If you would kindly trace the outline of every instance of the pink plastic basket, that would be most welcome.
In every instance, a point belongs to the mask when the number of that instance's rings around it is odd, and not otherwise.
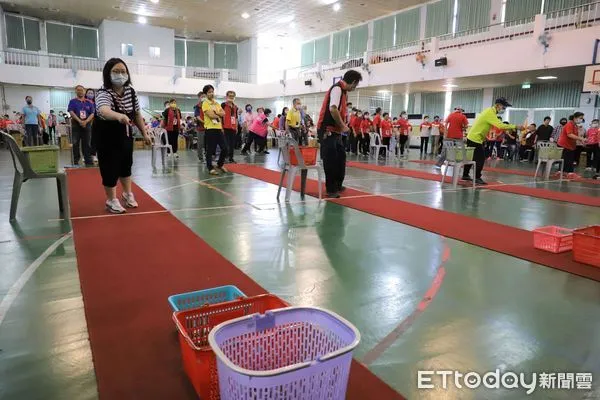
[[[573,256],[574,260],[585,264],[600,267],[600,226],[596,225],[597,226],[591,226],[575,230],[573,234]]]
[[[572,250],[573,244],[573,230],[556,226],[545,226],[547,227],[536,228],[533,232],[534,247],[546,251],[553,253],[560,253]]]
[[[215,353],[217,360],[221,400],[241,400],[252,399],[267,400],[344,399],[345,397],[353,351],[360,341],[360,335],[357,329],[348,322],[333,313],[322,309],[309,307],[292,307],[267,312],[263,315],[257,314],[232,320],[221,324],[214,328],[209,335],[209,343]]]

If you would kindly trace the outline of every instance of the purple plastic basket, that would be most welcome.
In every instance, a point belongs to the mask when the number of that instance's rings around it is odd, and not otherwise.
[[[244,399],[267,400],[317,400],[321,399],[336,400],[345,398],[353,351],[360,341],[360,333],[352,324],[334,313],[322,309],[309,307],[292,307],[270,311],[262,315],[255,314],[225,322],[213,328],[209,335],[209,344],[216,354],[221,400],[239,400]]]

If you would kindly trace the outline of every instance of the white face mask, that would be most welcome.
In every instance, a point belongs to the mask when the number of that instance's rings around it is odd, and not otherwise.
[[[111,80],[112,84],[118,87],[124,86],[124,85],[127,81],[129,79],[128,74],[123,74],[111,73]]]

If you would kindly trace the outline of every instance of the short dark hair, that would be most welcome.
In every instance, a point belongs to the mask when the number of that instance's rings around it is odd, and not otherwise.
[[[382,111],[381,107],[377,107],[375,111],[375,113],[380,113]]]
[[[436,116],[435,114],[434,119],[439,119],[440,118],[437,114]]]
[[[584,113],[580,112],[576,112],[568,118],[571,120],[572,120],[576,118],[583,117],[584,115]]]
[[[283,107],[282,111],[282,115],[283,115],[290,109],[287,107]]]
[[[551,117],[550,116],[546,116],[545,118],[544,116],[544,121],[549,120],[551,120]]]
[[[32,98],[32,96],[28,95],[25,97],[25,99],[30,98]]]
[[[79,84],[75,86],[75,90],[76,90],[81,87],[81,88],[85,90],[85,87],[82,85]]]
[[[214,92],[214,87],[212,85],[208,84],[204,86],[202,92],[206,95],[211,88]]]
[[[172,98],[168,100],[168,103],[176,102],[176,99]]]
[[[127,81],[125,82],[124,86],[128,86],[131,85],[131,75],[128,68],[127,64],[123,60],[119,58],[111,58],[106,62],[104,66],[102,76],[103,74],[103,85],[105,89],[113,88],[111,77],[111,71],[113,67],[117,64],[122,63],[125,67],[128,77]]]
[[[281,116],[281,114],[277,114],[277,117],[280,118]]]
[[[269,115],[273,112],[268,108],[266,108],[264,111],[265,115]]]
[[[197,97],[199,97],[205,94],[204,92],[200,91],[199,93],[198,91]]]
[[[348,106],[352,105],[352,102],[347,102],[346,106]]]
[[[383,112],[383,117],[385,117],[389,115],[388,111],[387,113],[386,111],[384,114]]]
[[[233,96],[236,96],[236,92],[232,90],[228,90],[226,93],[226,96],[230,96],[228,95],[233,94]]]
[[[296,104],[295,103],[300,101],[300,98],[293,98],[292,103],[292,104]]]
[[[245,108],[249,107],[253,107],[252,106],[251,104],[247,104],[246,103]]]
[[[357,83],[361,81],[362,81],[362,77],[361,73],[355,70],[348,70],[343,76],[342,80],[345,82],[349,84]]]

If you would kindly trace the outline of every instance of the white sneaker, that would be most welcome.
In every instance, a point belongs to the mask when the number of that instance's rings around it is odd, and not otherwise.
[[[126,212],[125,208],[122,206],[118,199],[114,198],[116,199],[108,200],[105,202],[106,210],[114,214],[122,214]]]
[[[138,206],[138,204],[134,197],[133,193],[123,193],[122,198],[125,203],[125,206],[128,208],[137,208]]]
[[[174,155],[175,159],[179,159],[179,156],[176,152]]]
[[[96,155],[95,155],[93,156],[92,157],[92,161],[94,164],[98,164],[98,159]]]

